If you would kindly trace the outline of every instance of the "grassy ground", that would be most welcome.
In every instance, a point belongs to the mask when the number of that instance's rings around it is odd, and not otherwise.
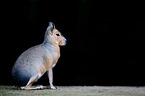
[[[58,88],[55,90],[48,89],[34,90],[18,90],[13,86],[6,86],[0,85],[0,96],[145,96],[145,87],[122,87],[108,86],[110,87],[104,86],[55,86]]]

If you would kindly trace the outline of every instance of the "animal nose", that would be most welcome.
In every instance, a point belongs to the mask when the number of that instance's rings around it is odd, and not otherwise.
[[[63,37],[65,42],[66,41],[67,41],[65,37]]]
[[[68,41],[66,39],[65,37],[65,41]]]
[[[66,41],[67,41],[65,37],[64,38],[63,42],[65,46],[66,45]]]

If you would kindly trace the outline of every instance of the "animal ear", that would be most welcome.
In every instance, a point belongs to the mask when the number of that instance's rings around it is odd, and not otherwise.
[[[55,29],[55,24],[53,22],[49,22],[49,26],[53,27],[51,28],[54,29]]]
[[[49,22],[49,26],[51,26],[54,30],[55,26],[53,22]]]
[[[47,32],[51,33],[52,35],[53,29],[55,29],[55,27],[54,23],[50,22],[49,21],[49,26],[47,28]]]

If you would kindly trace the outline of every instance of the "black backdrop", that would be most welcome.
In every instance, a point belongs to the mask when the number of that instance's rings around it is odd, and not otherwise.
[[[145,35],[144,2],[134,1],[129,2],[125,1],[120,1],[114,2],[108,1],[82,0],[21,0],[17,1],[7,1],[3,3],[4,5],[1,12],[1,49],[1,64],[0,71],[1,75],[0,84],[9,84],[13,85],[11,74],[11,70],[14,63],[20,54],[27,49],[35,45],[42,43],[45,31],[50,21],[55,23],[56,27],[67,39],[67,44],[65,47],[61,47],[61,57],[58,62],[54,70],[54,85],[116,85],[141,86],[145,85],[145,80],[144,76],[145,70]],[[36,83],[47,85],[48,83],[47,75],[46,74]]]

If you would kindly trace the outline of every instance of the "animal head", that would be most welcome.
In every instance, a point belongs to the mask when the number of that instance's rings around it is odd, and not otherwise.
[[[51,43],[53,45],[58,45],[62,46],[66,45],[66,40],[64,36],[56,29],[54,24],[51,22],[49,22],[49,25],[46,31],[45,38],[45,42],[47,39],[47,42]]]

